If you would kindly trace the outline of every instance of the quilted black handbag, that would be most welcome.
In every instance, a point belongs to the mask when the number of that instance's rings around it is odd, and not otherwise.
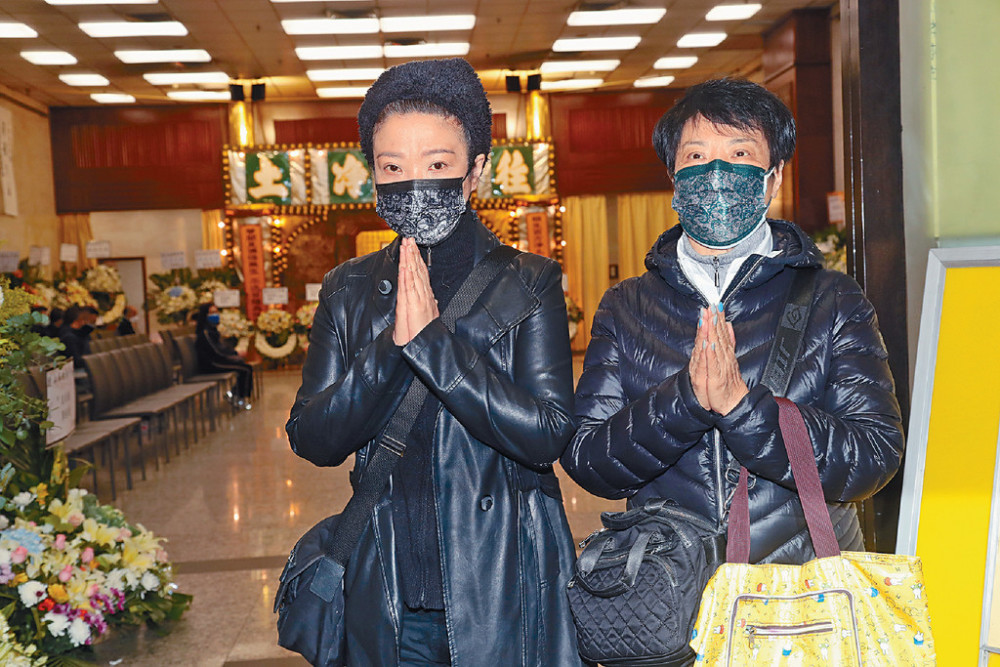
[[[688,643],[703,589],[712,573],[725,558],[725,537],[716,526],[699,515],[662,499],[657,499],[623,512],[604,512],[600,517],[605,528],[587,538],[567,590],[576,629],[580,654],[585,660],[610,666],[631,665],[659,665],[673,667],[688,664],[695,656]]]
[[[278,615],[278,644],[299,653],[314,666],[339,667],[346,663],[344,569],[371,517],[372,511],[385,489],[393,468],[405,452],[407,438],[427,395],[427,386],[413,379],[397,410],[382,433],[353,495],[342,513],[328,517],[314,526],[296,543],[280,576],[273,609]],[[439,318],[453,333],[456,319],[465,315],[490,283],[520,252],[501,244],[485,256],[467,277]]]

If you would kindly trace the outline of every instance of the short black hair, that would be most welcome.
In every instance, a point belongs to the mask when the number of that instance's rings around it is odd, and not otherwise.
[[[653,131],[653,145],[658,157],[667,167],[669,174],[673,177],[676,152],[685,123],[699,116],[716,125],[733,127],[742,130],[760,130],[767,142],[770,154],[770,168],[789,161],[794,153],[796,134],[794,117],[786,105],[775,95],[758,84],[743,79],[726,78],[707,81],[689,88],[681,99],[661,117]]]
[[[66,308],[64,315],[64,322],[67,324],[71,324],[77,321],[81,317],[83,310],[81,306],[74,304]]]

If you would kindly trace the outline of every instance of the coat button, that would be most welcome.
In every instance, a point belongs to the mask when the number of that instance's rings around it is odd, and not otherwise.
[[[480,502],[480,507],[482,511],[488,511],[492,508],[493,504],[493,498],[488,495],[482,498]]]
[[[383,295],[388,295],[392,290],[392,285],[390,281],[386,279],[384,279],[379,282],[378,287],[378,291]]]

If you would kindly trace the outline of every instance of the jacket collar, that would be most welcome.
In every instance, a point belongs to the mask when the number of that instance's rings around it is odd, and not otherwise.
[[[743,283],[742,289],[751,289],[766,282],[785,268],[823,268],[823,256],[815,244],[797,225],[784,220],[768,219],[774,242],[774,249],[779,251],[775,256],[763,258],[760,262],[747,262],[741,271],[750,270],[751,274]],[[695,295],[699,294],[696,288],[688,281],[679,265],[677,247],[683,232],[679,223],[661,234],[647,255],[645,263],[647,269],[657,275],[674,288],[683,293]]]

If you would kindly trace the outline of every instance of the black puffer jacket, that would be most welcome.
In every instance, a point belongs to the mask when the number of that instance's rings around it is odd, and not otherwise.
[[[654,497],[667,497],[723,525],[741,463],[750,471],[751,562],[802,562],[814,557],[778,426],[777,406],[769,389],[759,383],[796,268],[821,267],[821,253],[795,224],[770,219],[776,257],[750,256],[723,296],[726,317],[734,324],[738,362],[751,392],[725,417],[704,410],[694,396],[688,369],[700,308],[708,305],[680,270],[676,252],[682,229],[675,227],[662,234],[646,259],[647,273],[620,283],[607,291],[594,318],[593,336],[575,397],[580,429],[561,460],[568,473],[587,490],[608,498],[628,497],[632,506]],[[811,315],[786,396],[799,406],[809,431],[835,530],[842,548],[860,551],[863,539],[852,502],[870,496],[887,483],[899,466],[903,445],[900,414],[874,310],[854,280],[839,272],[820,270]]]
[[[442,405],[434,421],[431,464],[449,642],[453,665],[547,666],[580,664],[565,590],[572,568],[574,549],[552,465],[572,436],[572,369],[560,268],[555,262],[525,253],[507,266],[466,316],[458,319],[454,335],[437,318],[401,349],[392,340],[399,241],[378,252],[341,265],[325,276],[300,388],[286,427],[294,452],[320,466],[338,465],[355,452],[355,473],[366,467],[372,439],[383,429],[414,377],[425,383]],[[397,665],[399,624],[402,606],[390,489],[383,496],[345,571],[347,651],[349,665]],[[477,221],[473,254],[477,261],[500,242]]]

